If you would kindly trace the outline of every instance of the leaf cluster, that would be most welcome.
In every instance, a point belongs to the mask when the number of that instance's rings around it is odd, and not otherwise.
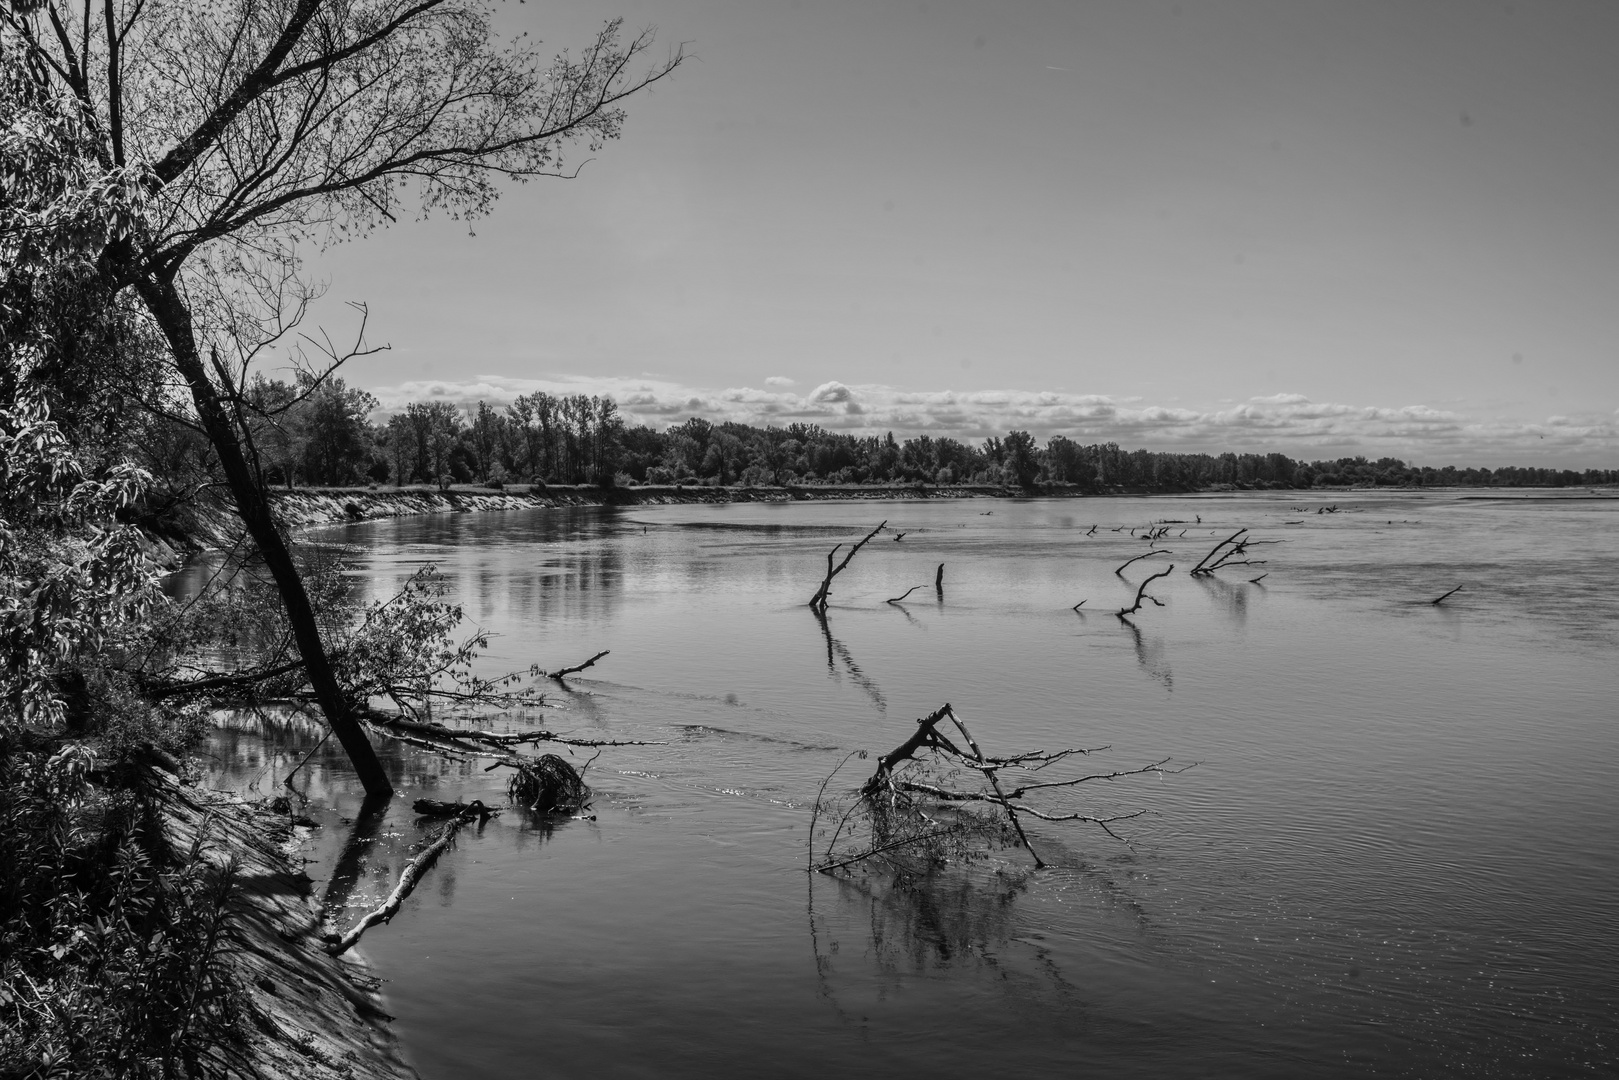
[[[146,767],[122,767],[116,759],[104,761],[83,744],[30,741],[0,734],[0,865],[0,978],[0,1074],[57,1077],[157,1077],[222,1074],[219,1055],[236,1042],[243,1000],[228,961],[228,907],[235,884],[232,866],[213,860],[200,839],[189,851],[173,851],[165,838],[149,789],[139,780]]]

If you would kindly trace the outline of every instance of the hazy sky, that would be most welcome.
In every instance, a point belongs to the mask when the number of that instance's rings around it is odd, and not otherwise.
[[[348,373],[391,407],[433,395],[504,402],[533,388],[613,394],[633,417],[659,426],[691,416],[980,438],[1014,428],[1165,450],[1277,450],[1304,457],[1359,453],[1425,462],[1619,467],[1619,2],[1360,0],[885,3],[871,0],[558,0],[510,7],[503,16],[554,48],[584,43],[605,16],[658,27],[660,44],[686,42],[695,59],[630,107],[626,131],[575,179],[512,186],[485,221],[406,223],[310,260],[337,299],[369,302],[372,340],[393,346]]]

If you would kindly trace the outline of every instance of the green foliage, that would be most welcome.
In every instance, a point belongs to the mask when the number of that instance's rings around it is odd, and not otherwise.
[[[0,990],[0,1075],[49,1077],[154,1077],[220,1075],[219,1048],[235,1043],[243,1004],[227,959],[228,904],[234,887],[233,868],[212,858],[201,839],[187,852],[172,851],[162,833],[145,768],[111,756],[100,757],[84,744],[27,740],[0,734],[0,866]]]
[[[9,407],[0,406],[0,727],[29,723],[55,725],[66,719],[64,678],[131,631],[161,599],[139,532],[116,517],[139,498],[149,479],[143,471],[124,463],[91,476],[42,405],[25,399]]]

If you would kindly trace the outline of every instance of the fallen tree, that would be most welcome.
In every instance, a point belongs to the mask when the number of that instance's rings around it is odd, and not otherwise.
[[[994,850],[1014,846],[1027,850],[1037,869],[1047,865],[1023,828],[1024,817],[1052,823],[1094,823],[1115,840],[1129,843],[1110,827],[1144,815],[1146,810],[1104,815],[1037,804],[1034,799],[1074,790],[1084,784],[1146,774],[1179,773],[1192,765],[1169,769],[1167,758],[1136,768],[1046,780],[1036,774],[1071,759],[1105,751],[1109,746],[1030,751],[1003,757],[987,755],[951,706],[947,704],[917,722],[917,729],[895,749],[878,758],[874,772],[859,788],[829,798],[826,791],[838,771],[854,756],[866,757],[865,751],[849,754],[823,783],[811,815],[808,869],[825,874],[874,861],[902,870],[919,870],[945,863],[983,858]],[[954,728],[955,738],[939,729],[946,720]],[[1021,783],[1003,783],[1003,774],[1018,776]],[[977,783],[963,783],[964,776],[977,776]]]

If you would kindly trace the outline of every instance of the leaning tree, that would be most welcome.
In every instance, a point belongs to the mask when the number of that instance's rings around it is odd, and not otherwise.
[[[252,438],[267,418],[250,392],[249,363],[293,326],[312,295],[297,277],[299,244],[362,236],[408,209],[471,218],[489,211],[501,179],[574,175],[576,153],[593,151],[622,132],[622,100],[671,74],[685,59],[680,48],[653,60],[651,31],[626,37],[619,20],[609,21],[582,51],[545,58],[524,41],[500,42],[486,5],[466,0],[87,0],[81,5],[33,0],[0,0],[0,48],[23,60],[40,98],[58,102],[80,137],[84,188],[105,211],[76,239],[108,294],[137,298],[163,339],[164,364],[188,401],[181,420],[210,442],[240,518],[274,581],[310,688],[370,795],[392,790],[328,654],[308,591],[277,524]],[[330,349],[313,386],[356,349]]]

